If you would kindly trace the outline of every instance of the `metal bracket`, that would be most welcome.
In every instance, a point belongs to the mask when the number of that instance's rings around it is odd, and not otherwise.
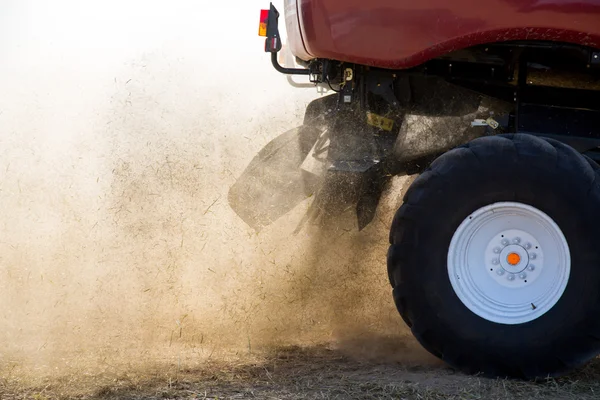
[[[271,55],[271,60],[274,67],[277,71],[283,74],[294,75],[311,75],[311,71],[309,69],[287,68],[284,67],[280,65],[278,61],[277,52],[272,52]]]
[[[311,75],[311,71],[309,69],[287,68],[284,67],[279,64],[277,54],[281,50],[282,46],[278,28],[278,19],[280,14],[271,2],[267,22],[267,36],[265,42],[265,52],[271,52],[271,60],[274,67],[280,73],[291,75]]]
[[[394,77],[391,73],[378,73],[371,71],[367,78],[367,86],[369,91],[374,94],[379,96],[385,100],[390,106],[395,107],[400,103],[394,93],[393,87]]]

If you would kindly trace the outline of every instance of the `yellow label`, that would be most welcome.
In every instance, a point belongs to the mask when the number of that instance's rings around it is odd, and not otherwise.
[[[386,131],[390,131],[393,129],[394,121],[391,119],[389,119],[373,113],[367,112],[367,123],[372,126],[379,128]]]

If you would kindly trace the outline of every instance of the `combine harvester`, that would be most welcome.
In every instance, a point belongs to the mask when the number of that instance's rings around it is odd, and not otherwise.
[[[435,0],[286,0],[285,17],[289,46],[295,57],[295,68],[282,67],[277,56],[282,47],[278,26],[279,13],[273,6],[261,12],[259,34],[266,37],[265,49],[279,73],[307,76],[312,83],[336,93],[313,101],[307,108],[304,125],[278,137],[260,152],[232,188],[228,197],[233,210],[257,231],[283,215],[308,196],[315,193],[307,219],[316,218],[326,202],[318,189],[332,177],[346,177],[343,189],[355,194],[359,230],[372,221],[380,195],[392,175],[419,173],[392,221],[387,266],[395,304],[416,338],[430,352],[459,370],[491,376],[530,378],[561,375],[586,363],[600,352],[600,170],[600,90],[600,49],[600,2],[596,0],[489,0],[484,2]],[[435,130],[414,129],[414,120],[426,120]],[[427,135],[430,146],[417,152],[420,135]]]

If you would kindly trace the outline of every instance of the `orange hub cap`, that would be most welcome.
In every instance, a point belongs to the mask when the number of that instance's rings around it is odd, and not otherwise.
[[[507,262],[511,265],[516,265],[520,262],[521,258],[518,253],[509,253],[507,257]]]

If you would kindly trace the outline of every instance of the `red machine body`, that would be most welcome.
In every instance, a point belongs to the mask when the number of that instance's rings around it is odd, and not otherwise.
[[[285,14],[290,46],[295,55],[304,60],[315,58],[331,59],[390,69],[400,69],[413,67],[433,58],[461,49],[480,44],[514,41],[547,41],[571,43],[596,48],[600,48],[600,0],[426,0],[286,0]]]

